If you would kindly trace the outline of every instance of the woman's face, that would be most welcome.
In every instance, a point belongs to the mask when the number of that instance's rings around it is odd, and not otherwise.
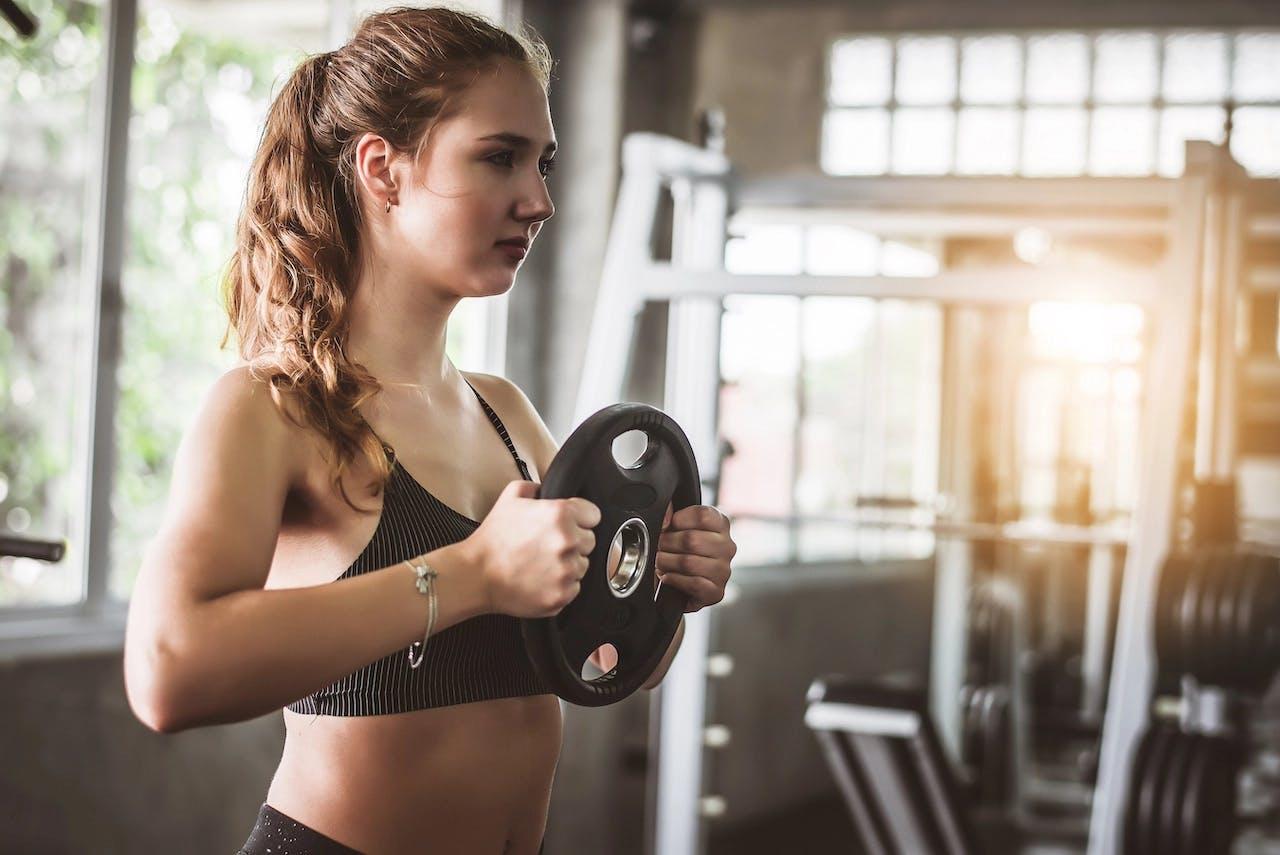
[[[391,231],[383,245],[390,264],[409,273],[409,279],[459,297],[490,296],[508,291],[525,253],[505,241],[533,241],[543,222],[555,213],[545,181],[556,143],[546,95],[530,73],[514,63],[504,62],[480,75],[462,95],[455,112],[435,124],[419,162],[413,165],[407,156],[393,161],[392,172],[396,180],[391,213],[373,206],[372,217],[382,218]]]

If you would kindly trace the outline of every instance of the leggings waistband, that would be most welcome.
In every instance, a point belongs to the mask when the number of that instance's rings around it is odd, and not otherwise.
[[[255,824],[246,842],[237,855],[296,855],[361,855],[360,851],[349,847],[295,820],[264,803],[261,807]]]

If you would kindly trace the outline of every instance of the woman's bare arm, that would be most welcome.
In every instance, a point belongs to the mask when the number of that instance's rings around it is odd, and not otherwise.
[[[244,720],[271,712],[423,637],[428,603],[415,589],[413,573],[402,564],[320,586],[264,590],[289,489],[300,476],[297,430],[277,409],[265,387],[240,367],[218,380],[178,451],[164,523],[146,553],[131,601],[125,643],[124,672],[129,703],[140,721],[157,731],[172,732],[196,726]],[[487,597],[472,549],[463,541],[428,554],[428,559],[439,572],[437,632],[487,611]]]

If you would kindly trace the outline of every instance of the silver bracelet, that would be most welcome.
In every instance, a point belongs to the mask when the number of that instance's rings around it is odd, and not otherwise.
[[[424,557],[420,555],[403,562],[415,573],[415,585],[418,591],[429,598],[429,614],[427,626],[422,642],[414,642],[407,651],[411,668],[416,669],[421,665],[425,652],[425,646],[434,629],[437,615],[437,599],[434,582],[439,572],[429,566]]]

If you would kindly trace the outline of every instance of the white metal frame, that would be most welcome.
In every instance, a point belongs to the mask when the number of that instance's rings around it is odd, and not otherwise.
[[[718,339],[713,328],[720,300],[733,293],[820,294],[929,300],[952,304],[1024,305],[1044,299],[1134,302],[1146,307],[1158,333],[1145,376],[1175,371],[1174,380],[1148,383],[1139,507],[1130,535],[1122,603],[1122,633],[1115,646],[1124,666],[1112,671],[1112,701],[1122,714],[1108,714],[1100,788],[1112,794],[1136,732],[1127,703],[1150,678],[1150,656],[1141,649],[1160,559],[1171,537],[1176,452],[1194,297],[1192,268],[1202,230],[1185,214],[1205,192],[1198,179],[1030,179],[786,177],[746,181],[736,178],[724,156],[655,135],[633,135],[624,142],[623,174],[575,410],[577,421],[621,397],[640,310],[647,300],[666,300],[672,308],[665,405],[690,436],[706,480],[716,482],[718,462],[713,455],[716,385],[706,366],[718,366]],[[1029,225],[1067,221],[1074,230],[1083,221],[1147,232],[1160,217],[1175,249],[1156,270],[1088,271],[1088,285],[1067,274],[1021,270],[946,273],[932,278],[757,276],[726,273],[721,266],[729,199],[736,208],[782,206],[810,213],[825,208],[862,210],[865,221],[886,210],[899,225],[913,220],[930,228],[951,211],[1017,210]],[[700,814],[707,684],[705,666],[711,640],[705,611],[688,617],[684,644],[660,690],[656,803],[651,806],[651,851],[665,855],[693,855],[704,848]],[[962,678],[964,598],[954,595],[967,570],[960,561],[952,585],[940,560],[934,614],[935,649],[948,654],[933,663],[931,696],[952,697]],[[677,209],[672,263],[653,260],[650,245],[662,186],[671,186]],[[1110,828],[1105,804],[1095,800],[1095,829]],[[1202,157],[1220,148],[1192,143]],[[939,733],[959,730],[943,716]]]

